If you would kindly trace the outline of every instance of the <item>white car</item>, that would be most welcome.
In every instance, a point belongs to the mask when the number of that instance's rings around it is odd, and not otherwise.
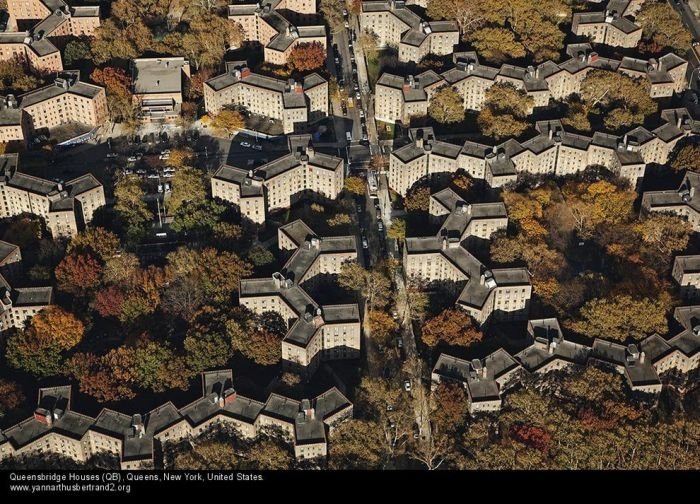
[[[170,155],[171,154],[161,154],[159,157],[160,160],[165,160],[169,159]]]
[[[150,173],[152,174],[148,174],[146,178],[151,179],[158,179],[161,177],[156,173]]]
[[[162,150],[161,153],[162,155],[169,154],[172,152],[168,149],[164,149],[166,150]]]
[[[127,159],[128,162],[135,162],[139,159],[135,156],[129,156]]]
[[[403,383],[403,387],[405,391],[410,392],[412,387],[411,380],[409,379],[405,379]]]
[[[361,108],[359,111],[359,114],[361,118],[365,117],[365,114],[363,110]]]
[[[368,242],[366,237],[362,237],[362,247],[365,249],[369,248],[368,247]]]
[[[109,159],[117,158],[119,154],[111,152],[105,155],[106,158]]]
[[[244,141],[240,143],[241,146],[246,148],[250,148],[251,146],[252,145],[248,142],[247,142]]]
[[[355,97],[356,95],[356,99],[359,100],[361,99],[361,95],[359,91],[357,91]]]

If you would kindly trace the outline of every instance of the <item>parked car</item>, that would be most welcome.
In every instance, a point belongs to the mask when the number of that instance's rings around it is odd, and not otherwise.
[[[381,219],[379,219],[377,225],[379,233],[384,231],[384,227],[383,223]]]
[[[365,117],[365,114],[363,110],[361,109],[360,108],[359,113],[360,117],[363,118]]]
[[[157,173],[151,173],[147,175],[148,180],[149,179],[159,179],[160,177],[161,176]]]
[[[349,28],[349,22],[346,20],[344,23],[345,28]]]
[[[133,162],[131,163],[138,161],[138,158],[135,156],[129,156],[127,159],[128,162]]]
[[[362,238],[362,245],[363,249],[368,249],[368,241],[366,237],[364,235]]]
[[[157,190],[159,194],[163,192],[163,184],[160,184],[159,182]]]
[[[355,96],[357,100],[361,100],[361,95],[359,91],[359,90],[357,91],[356,92]]]
[[[170,158],[170,154],[168,153],[164,154],[161,154],[159,157],[160,160],[166,160]]]
[[[403,348],[403,338],[401,337],[396,338],[397,348]]]
[[[109,152],[111,153],[107,153],[105,157],[108,159],[113,159],[118,157],[118,154],[113,152]]]
[[[172,191],[172,187],[170,182],[166,182],[164,185],[164,191],[166,192],[170,192]]]
[[[411,380],[409,379],[405,379],[403,382],[403,387],[405,391],[410,392],[412,388]]]

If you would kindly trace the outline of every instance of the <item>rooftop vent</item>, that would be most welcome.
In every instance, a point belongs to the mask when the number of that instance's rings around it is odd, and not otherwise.
[[[693,325],[692,331],[695,336],[700,336],[700,325],[695,325],[694,327]]]

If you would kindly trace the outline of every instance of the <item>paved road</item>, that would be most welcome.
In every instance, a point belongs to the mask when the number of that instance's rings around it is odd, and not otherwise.
[[[686,0],[680,0],[677,2],[673,0],[668,1],[672,6],[680,15],[685,25],[691,33],[695,41],[700,41],[700,21],[694,15]]]

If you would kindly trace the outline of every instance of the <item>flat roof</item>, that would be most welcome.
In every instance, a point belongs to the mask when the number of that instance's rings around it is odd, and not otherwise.
[[[189,63],[182,57],[162,57],[160,58],[141,58],[132,60],[132,77],[134,94],[173,93],[182,93],[183,68]]]

